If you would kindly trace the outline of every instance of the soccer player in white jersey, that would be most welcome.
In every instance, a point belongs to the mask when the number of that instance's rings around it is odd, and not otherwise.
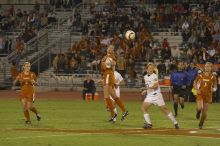
[[[120,85],[121,85],[125,84],[124,80],[122,76],[119,72],[115,71],[114,70],[115,82],[115,90],[117,97],[121,98],[120,97]],[[110,98],[114,104],[112,105],[115,105],[115,103],[114,99],[110,96]],[[115,106],[114,107],[114,111],[117,115],[117,110]],[[116,122],[116,116],[113,120],[113,122]]]
[[[147,74],[144,76],[145,86],[146,87],[142,88],[142,95],[146,95],[146,97],[142,105],[142,111],[144,114],[144,118],[146,122],[146,123],[143,128],[145,129],[149,129],[152,128],[152,124],[150,119],[149,110],[149,109],[152,104],[157,106],[160,108],[162,112],[166,114],[168,117],[173,123],[176,129],[179,129],[179,127],[178,123],[175,118],[173,114],[168,110],[166,106],[162,95],[160,89],[158,80],[158,76],[154,73],[155,68],[156,68],[154,64],[150,64],[148,65],[147,66]]]

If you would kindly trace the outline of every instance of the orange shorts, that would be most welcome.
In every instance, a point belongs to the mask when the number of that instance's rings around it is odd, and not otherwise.
[[[22,93],[21,91],[19,98],[21,99],[19,100],[25,99],[30,102],[33,102],[34,94],[35,93]]]
[[[200,94],[196,96],[196,100],[202,100],[206,103],[211,103],[212,101],[212,95],[202,95]]]

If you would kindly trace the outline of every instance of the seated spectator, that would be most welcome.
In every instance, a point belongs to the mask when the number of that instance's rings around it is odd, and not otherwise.
[[[81,56],[80,58],[80,62],[78,70],[80,74],[86,73],[87,66],[87,62],[85,56]]]
[[[70,65],[70,71],[68,72],[73,73],[78,73],[79,64],[77,60],[73,57],[72,58],[69,63]]]
[[[20,37],[16,39],[16,53],[19,54],[23,51],[24,47],[24,40]]]
[[[160,60],[158,65],[157,66],[159,74],[159,78],[163,78],[166,74],[166,66],[163,60]]]
[[[83,100],[85,100],[86,94],[87,93],[93,94],[92,95],[92,100],[94,100],[94,96],[96,91],[95,83],[94,80],[92,80],[90,75],[87,75],[85,80],[84,83],[83,88],[84,86],[83,92],[82,90],[83,96]]]

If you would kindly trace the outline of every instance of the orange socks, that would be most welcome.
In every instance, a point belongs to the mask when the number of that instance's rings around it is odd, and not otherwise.
[[[33,107],[29,109],[36,114],[38,114],[38,113],[35,107]]]
[[[113,112],[114,106],[110,98],[106,98],[105,100],[108,107],[110,111],[112,116],[114,115],[114,110]]]
[[[26,110],[24,111],[24,115],[26,119],[26,121],[30,121],[30,117],[29,112],[30,111]]]
[[[126,111],[124,106],[120,98],[116,97],[118,98],[114,98],[115,101],[122,111],[123,112],[125,112]]]

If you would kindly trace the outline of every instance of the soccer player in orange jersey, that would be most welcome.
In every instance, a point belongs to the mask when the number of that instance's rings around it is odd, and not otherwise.
[[[213,64],[209,62],[207,62],[204,67],[204,72],[203,72],[197,76],[194,82],[194,88],[197,92],[196,99],[197,107],[197,111],[196,118],[198,119],[200,118],[199,126],[200,129],[204,128],[203,127],[204,121],[206,120],[209,103],[213,102],[212,101],[212,92],[217,90],[217,81],[216,77],[212,74]],[[200,113],[201,115],[201,119],[200,117]]]
[[[35,73],[31,72],[30,69],[31,66],[29,62],[25,62],[23,66],[23,71],[20,73],[18,75],[14,81],[13,84],[14,87],[19,80],[21,86],[20,99],[24,111],[25,121],[26,124],[31,124],[29,112],[29,110],[35,113],[36,115],[37,120],[39,121],[41,120],[41,116],[37,110],[33,105],[34,99],[35,89],[35,85],[37,84],[36,80],[36,76]]]
[[[116,63],[116,59],[114,51],[114,46],[110,45],[107,49],[107,55],[102,58],[102,64],[101,62],[102,68],[102,79],[103,83],[104,97],[107,104],[111,113],[111,117],[112,116],[109,121],[112,122],[113,122],[114,118],[118,117],[117,116],[117,114],[113,112],[114,106],[110,98],[110,96],[112,97],[118,106],[119,106],[123,113],[122,116],[121,120],[125,120],[123,119],[128,115],[128,111],[125,108],[123,103],[120,98],[116,95],[115,86],[116,85],[115,81],[114,72]]]

